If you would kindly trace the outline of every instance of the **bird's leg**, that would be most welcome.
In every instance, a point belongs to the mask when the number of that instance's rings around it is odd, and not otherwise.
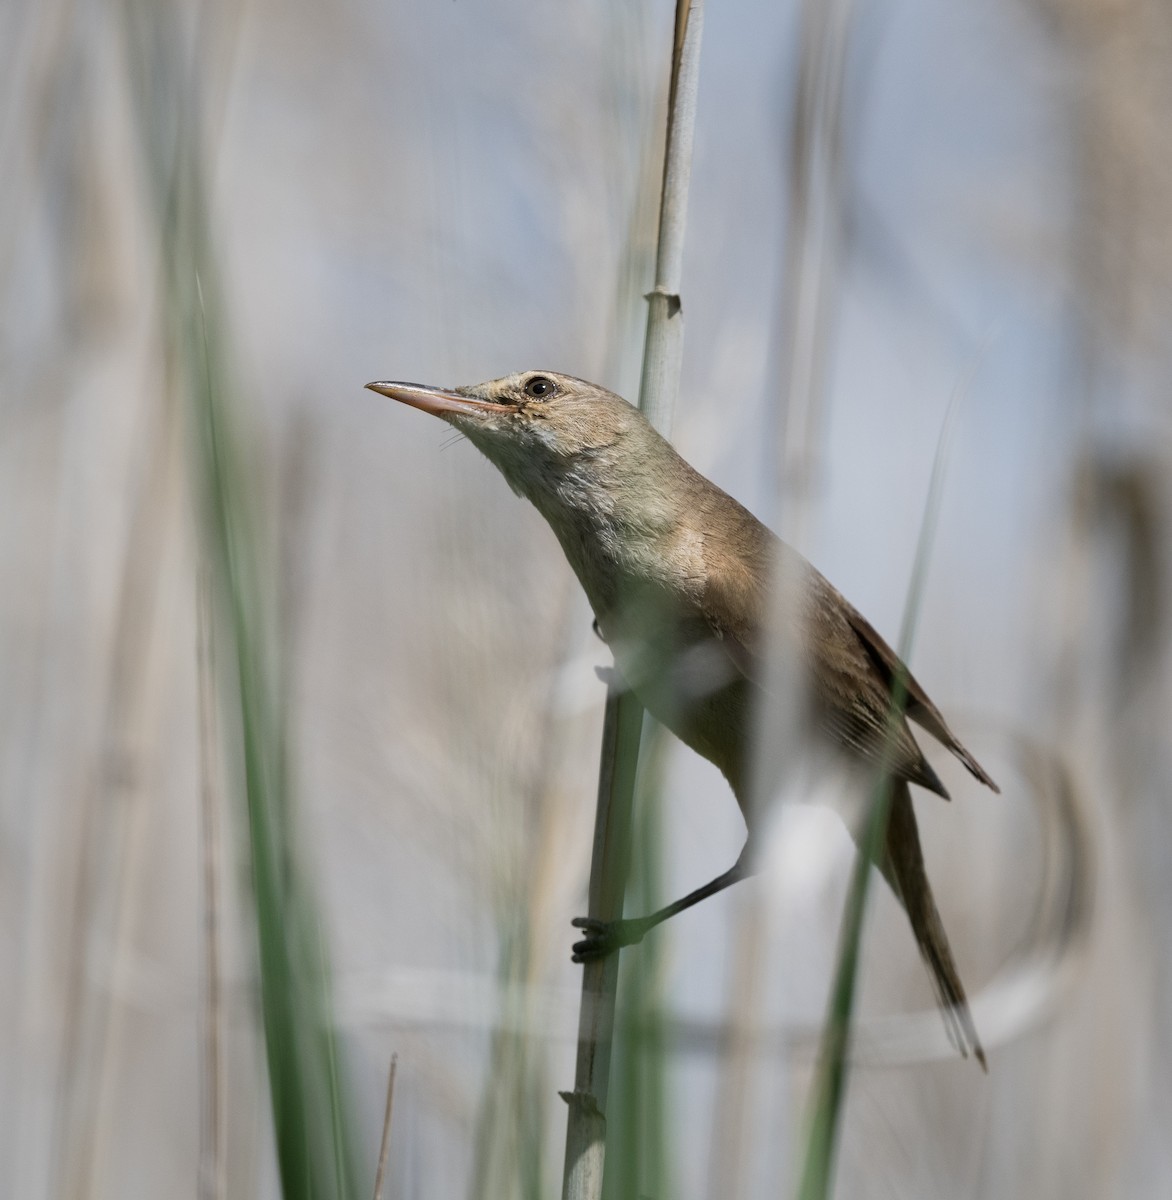
[[[589,917],[575,918],[571,924],[584,932],[585,938],[572,946],[572,958],[575,963],[581,963],[605,957],[621,947],[638,944],[648,931],[670,918],[755,873],[756,868],[753,862],[753,839],[749,837],[739,857],[730,869],[676,901],[645,917],[621,919],[608,922]]]

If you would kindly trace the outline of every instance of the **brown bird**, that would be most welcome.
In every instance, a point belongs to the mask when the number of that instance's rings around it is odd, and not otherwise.
[[[765,696],[764,644],[769,582],[775,573],[798,584],[788,632],[800,650],[806,729],[860,765],[889,770],[893,781],[889,825],[878,865],[905,910],[936,988],[949,1033],[959,1052],[985,1059],[927,877],[908,785],[913,783],[948,799],[946,790],[914,739],[904,716],[893,712],[893,693],[902,680],[904,713],[954,753],[975,777],[997,792],[997,786],[950,730],[940,712],[883,638],[823,576],[730,496],[694,470],[631,404],[597,385],[550,371],[531,371],[449,391],[410,383],[374,382],[368,388],[440,417],[460,431],[499,468],[514,491],[531,501],[552,527],[594,610],[598,630],[613,652],[618,672],[648,710],[686,744],[719,767],[730,784],[745,817],[749,836],[736,864],[709,883],[650,916],[605,923],[586,918],[574,920],[587,936],[573,947],[577,962],[638,942],[655,925],[752,873],[754,819],[749,804],[752,713]]]

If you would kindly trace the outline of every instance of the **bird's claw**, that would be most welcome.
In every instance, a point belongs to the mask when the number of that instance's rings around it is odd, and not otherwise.
[[[572,920],[572,925],[583,931],[586,936],[572,946],[572,962],[584,963],[604,958],[619,949],[640,942],[650,926],[645,921],[634,919],[608,921],[587,917],[580,917]]]

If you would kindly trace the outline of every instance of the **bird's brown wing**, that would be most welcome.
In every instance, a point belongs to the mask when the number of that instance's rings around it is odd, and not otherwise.
[[[947,795],[923,756],[902,715],[891,729],[892,694],[896,678],[903,674],[908,714],[953,751],[977,777],[996,790],[996,786],[952,734],[935,706],[884,640],[814,568],[746,513],[750,521],[741,528],[735,560],[750,564],[746,571],[706,571],[700,604],[706,621],[737,670],[754,685],[765,687],[764,634],[767,612],[766,580],[770,579],[772,555],[784,555],[781,574],[796,584],[796,628],[805,650],[813,697],[831,734],[870,761],[888,761],[895,776],[885,844],[877,863],[906,912],[937,991],[949,1034],[963,1055],[971,1050],[984,1068],[986,1061],[925,871],[916,820],[907,783],[915,782]]]
[[[784,545],[743,509],[748,521],[738,524],[736,554],[721,559],[721,570],[706,570],[700,600],[705,619],[738,671],[758,686],[766,686],[763,638],[767,609],[765,583],[771,576],[770,560],[781,555],[783,579],[795,579],[800,639],[807,656],[808,684],[819,724],[836,740],[870,763],[888,765],[896,776],[947,797],[947,791],[926,759],[902,716],[892,724],[893,687],[901,668],[905,679],[907,714],[950,749],[976,777],[997,791],[996,785],[955,737],[926,693],[883,639],[840,593],[797,552]],[[730,558],[735,565],[747,564],[744,569],[729,569]]]
[[[906,692],[906,715],[931,734],[954,754],[974,776],[997,793],[1001,792],[997,785],[948,727],[942,715],[921,686],[884,639],[856,609],[843,599],[848,619],[864,648],[871,658],[877,671],[882,675],[889,691],[893,691],[901,672]]]
[[[948,792],[917,744],[902,712],[896,714],[890,676],[879,670],[851,620],[854,609],[814,568],[807,565],[807,578],[802,593],[802,631],[810,678],[809,683],[816,710],[830,733],[871,766],[890,770],[894,777],[914,783],[948,799]]]

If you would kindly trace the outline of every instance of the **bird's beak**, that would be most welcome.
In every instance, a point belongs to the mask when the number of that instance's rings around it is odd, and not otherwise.
[[[490,412],[501,412],[512,411],[511,406],[492,403],[431,386],[399,382],[373,382],[366,384],[366,388],[439,417],[449,412],[475,416]]]

